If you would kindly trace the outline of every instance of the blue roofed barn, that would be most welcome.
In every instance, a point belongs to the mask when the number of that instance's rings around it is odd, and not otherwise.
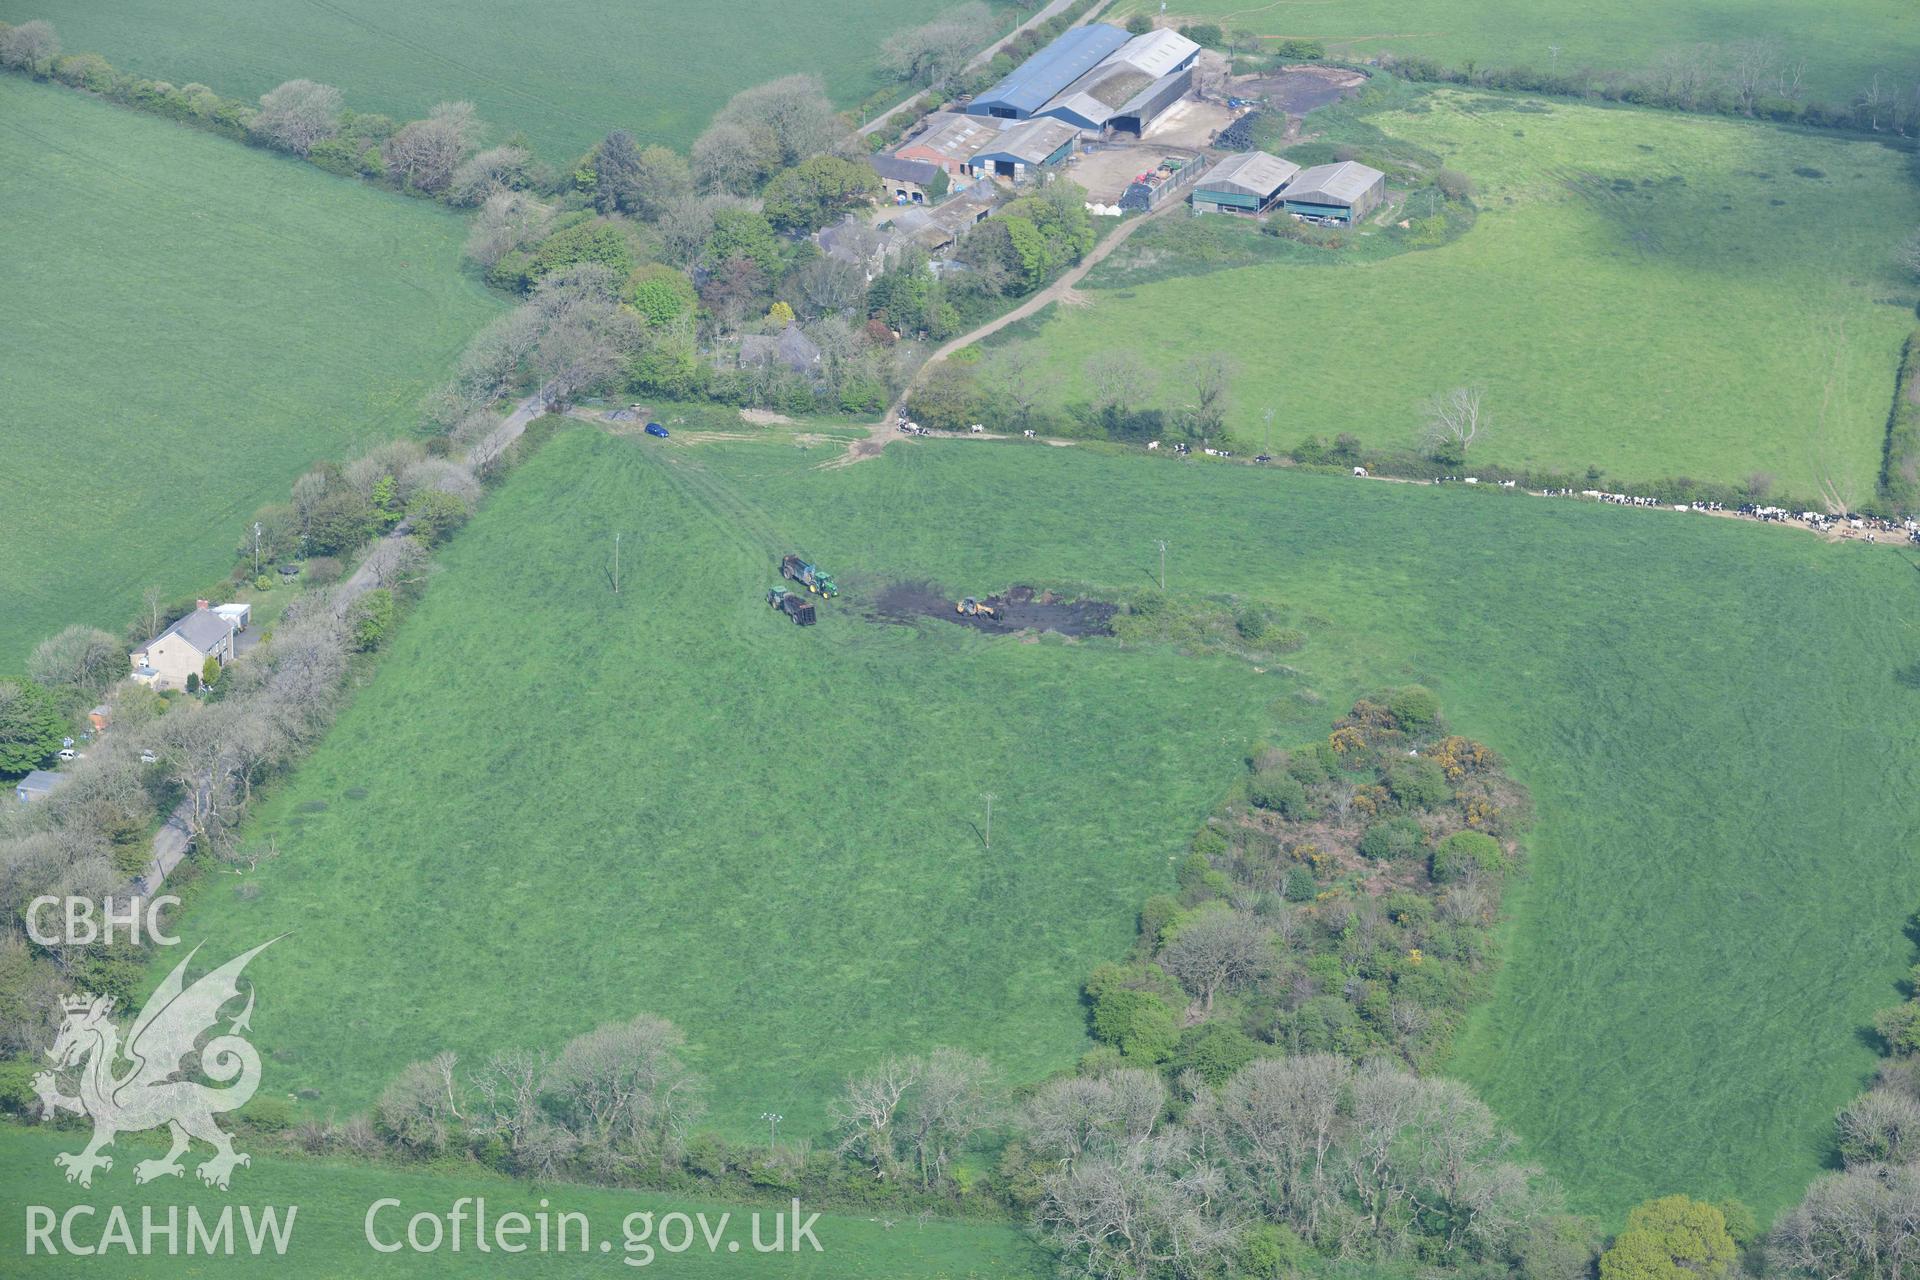
[[[970,114],[1020,120],[1034,115],[1059,93],[1129,41],[1128,33],[1110,24],[1096,23],[1068,30],[1033,55],[994,86],[975,97],[966,110]]]

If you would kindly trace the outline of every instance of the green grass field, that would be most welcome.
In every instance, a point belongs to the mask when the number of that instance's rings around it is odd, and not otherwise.
[[[1647,66],[1665,52],[1704,43],[1728,46],[1745,39],[1777,40],[1786,63],[1804,59],[1807,96],[1846,103],[1875,73],[1912,65],[1920,49],[1920,17],[1898,0],[1836,0],[1812,5],[1799,0],[1741,0],[1717,4],[1699,0],[1629,0],[1597,7],[1558,0],[1323,0],[1264,3],[1259,0],[1171,0],[1166,17],[1177,22],[1208,21],[1269,36],[1323,39],[1335,55],[1362,59],[1386,53],[1423,54],[1453,65],[1550,67],[1559,45],[1558,67],[1632,70]],[[1119,0],[1114,15],[1159,14],[1159,0]]]
[[[184,934],[233,950],[286,927],[297,935],[262,957],[255,1025],[280,1089],[320,1088],[323,1108],[360,1106],[400,1063],[439,1050],[554,1044],[598,1021],[653,1009],[683,1023],[715,1088],[714,1122],[741,1133],[769,1106],[807,1133],[838,1074],[885,1051],[956,1041],[995,1054],[1018,1080],[1064,1065],[1081,1044],[1076,984],[1091,960],[1123,950],[1138,905],[1258,728],[1305,736],[1358,690],[1416,678],[1438,688],[1459,728],[1502,749],[1536,795],[1534,884],[1518,907],[1507,968],[1456,1062],[1570,1188],[1576,1206],[1611,1214],[1652,1193],[1738,1194],[1766,1213],[1795,1196],[1822,1159],[1831,1115],[1874,1065],[1861,1029],[1906,971],[1905,917],[1920,900],[1909,795],[1920,776],[1919,696],[1895,677],[1920,659],[1913,572],[1901,553],[1702,517],[1011,445],[904,447],[846,471],[810,470],[819,454],[752,444],[663,445],[563,434],[517,476],[449,552],[447,569],[337,729],[253,830],[278,845],[250,903],[213,878],[185,920]],[[1163,536],[1176,588],[1264,594],[1313,619],[1299,677],[1162,653],[979,637],[944,625],[879,626],[842,601],[810,632],[780,624],[762,606],[771,543],[805,548],[861,590],[919,575],[973,591],[1027,580],[1146,585]],[[623,530],[627,580],[617,602],[600,579],[612,531]],[[971,829],[986,790],[997,793],[991,857]]]
[[[1920,219],[1920,195],[1899,152],[1873,144],[1709,119],[1441,91],[1363,119],[1392,138],[1430,151],[1477,181],[1480,218],[1459,240],[1435,249],[1353,262],[1302,248],[1292,261],[1133,283],[1123,278],[1128,264],[1178,243],[1179,223],[1147,229],[1081,286],[1093,305],[1052,311],[1025,332],[1060,377],[1062,400],[1085,395],[1084,361],[1117,338],[1151,329],[1165,371],[1189,354],[1225,350],[1240,364],[1229,428],[1246,447],[1266,446],[1263,410],[1276,408],[1272,445],[1349,431],[1371,446],[1416,445],[1424,400],[1454,385],[1484,384],[1492,421],[1468,459],[1569,470],[1595,465],[1622,482],[1680,475],[1732,483],[1767,471],[1785,491],[1815,499],[1829,486],[1850,505],[1872,498],[1900,345],[1913,325],[1914,287],[1893,262],[1898,230]],[[1175,384],[1159,400],[1179,403]]]
[[[753,1251],[751,1213],[762,1214],[761,1242],[771,1242],[776,1201],[758,1206],[716,1205],[709,1201],[551,1183],[534,1187],[467,1170],[433,1173],[357,1164],[255,1156],[226,1193],[204,1189],[192,1174],[135,1187],[131,1165],[150,1154],[139,1137],[119,1139],[114,1170],[97,1175],[91,1191],[69,1185],[51,1161],[55,1152],[78,1150],[85,1131],[55,1132],[0,1126],[0,1198],[9,1208],[0,1224],[0,1271],[19,1277],[154,1277],[259,1275],[264,1267],[291,1280],[327,1280],[346,1275],[373,1277],[651,1275],[915,1278],[919,1280],[965,1280],[972,1277],[1046,1275],[1045,1261],[1011,1224],[904,1220],[889,1226],[873,1218],[823,1214],[812,1229],[821,1249],[763,1255]],[[297,1208],[286,1253],[263,1264],[248,1256],[131,1257],[118,1248],[102,1257],[25,1256],[25,1206],[45,1206],[60,1215],[76,1203],[96,1206],[96,1216],[74,1219],[80,1242],[99,1241],[110,1205],[124,1206],[138,1238],[142,1206],[152,1206],[163,1223],[168,1206],[179,1207],[183,1252],[188,1205],[211,1218],[230,1206]],[[581,1212],[589,1223],[588,1252],[578,1252],[578,1228],[570,1228],[569,1252],[479,1255],[469,1233],[461,1251],[380,1253],[366,1242],[366,1217],[374,1202],[392,1197],[403,1203],[374,1217],[375,1238],[387,1245],[400,1239],[414,1213],[444,1215],[460,1197],[485,1197],[490,1220],[509,1212]],[[666,1253],[638,1221],[630,1225],[639,1242],[628,1249],[628,1216],[705,1213],[707,1225],[718,1233],[720,1214],[731,1214],[717,1251],[710,1253],[697,1226],[690,1251]],[[665,1237],[678,1247],[678,1224]]]
[[[225,573],[246,516],[263,501],[284,500],[287,484],[313,461],[389,437],[411,425],[419,398],[497,305],[458,265],[463,226],[453,214],[330,177],[306,166],[10,75],[0,80],[0,229],[0,295],[10,302],[0,333],[0,402],[7,427],[6,464],[0,471],[0,671],[17,670],[34,641],[72,621],[119,628],[132,617],[148,584],[186,593]]]
[[[614,127],[684,149],[734,91],[800,71],[820,75],[837,102],[852,105],[882,85],[874,65],[884,34],[931,20],[948,0],[812,0],[798,6],[773,0],[727,0],[716,7],[671,0],[557,0],[532,13],[510,0],[417,0],[400,7],[363,0],[264,5],[243,0],[198,0],[188,7],[165,0],[128,0],[108,10],[77,0],[0,0],[0,20],[50,19],[69,49],[99,51],[117,66],[178,84],[198,80],[229,96],[252,97],[296,76],[335,84],[354,109],[416,119],[441,100],[471,100],[499,139],[522,131],[545,160],[567,164]]]
[[[771,1107],[797,1136],[817,1132],[842,1077],[893,1052],[957,1043],[989,1052],[1020,1080],[1069,1065],[1087,1045],[1075,988],[1095,960],[1126,948],[1135,909],[1223,789],[1261,712],[1245,669],[1229,664],[1048,644],[996,643],[949,626],[922,631],[872,622],[841,602],[811,631],[793,628],[764,605],[791,523],[770,518],[745,537],[732,499],[683,451],[665,468],[634,444],[581,434],[562,437],[528,467],[447,554],[444,581],[408,622],[377,676],[254,829],[281,849],[251,902],[216,880],[193,927],[223,939],[293,930],[261,972],[279,991],[257,1025],[284,1062],[285,1087],[319,1089],[322,1108],[363,1106],[402,1065],[444,1047],[471,1055],[506,1046],[552,1047],[608,1019],[655,1011],[684,1026],[714,1087],[714,1123],[748,1137]],[[851,589],[896,566],[842,553],[832,560]],[[624,533],[621,595],[604,578],[615,531]],[[991,852],[983,842],[984,792],[996,793]]]

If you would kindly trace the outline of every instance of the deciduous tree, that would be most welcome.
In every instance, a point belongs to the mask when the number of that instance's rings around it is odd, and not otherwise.
[[[27,661],[27,675],[33,681],[51,690],[68,690],[81,693],[96,692],[127,672],[127,650],[113,635],[96,628],[72,625],[38,644]]]
[[[276,147],[304,156],[318,143],[338,133],[343,101],[341,92],[335,87],[303,79],[295,79],[283,83],[260,98],[260,108],[250,127],[253,133]]]

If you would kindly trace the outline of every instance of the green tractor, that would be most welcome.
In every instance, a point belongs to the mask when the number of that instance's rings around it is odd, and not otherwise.
[[[810,592],[829,598],[837,596],[838,588],[829,574],[815,565],[804,561],[797,555],[789,554],[784,557],[781,564],[782,577],[799,583]]]

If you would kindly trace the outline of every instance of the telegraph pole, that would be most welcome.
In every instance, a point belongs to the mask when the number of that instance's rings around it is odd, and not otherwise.
[[[620,548],[621,534],[617,531],[614,536],[613,567],[613,593],[617,595],[620,589]]]
[[[1160,559],[1159,586],[1164,595],[1166,589],[1166,561],[1167,543],[1165,539],[1156,540],[1159,551]]]
[[[992,809],[995,797],[994,793],[988,792],[984,794],[985,808],[985,827],[984,838],[985,848],[990,852],[991,844]]]

